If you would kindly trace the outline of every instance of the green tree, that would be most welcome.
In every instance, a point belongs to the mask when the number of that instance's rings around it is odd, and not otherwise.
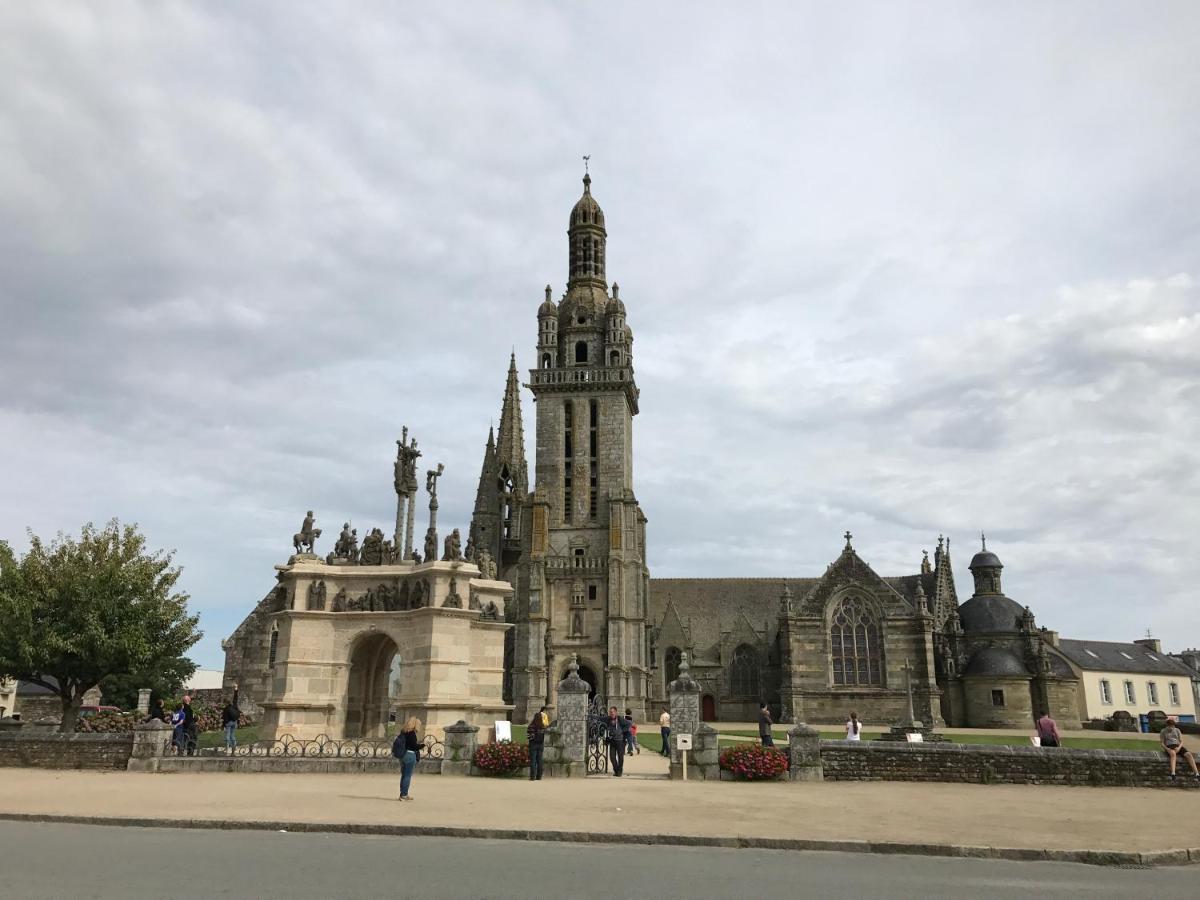
[[[147,552],[145,539],[133,525],[122,528],[114,518],[102,530],[88,523],[77,540],[60,534],[48,545],[30,531],[30,550],[19,560],[7,543],[0,540],[0,674],[30,681],[55,691],[63,707],[61,731],[74,732],[83,694],[112,675],[153,672],[173,663],[201,637],[197,617],[187,615],[187,594],[174,590],[181,571],[172,565],[173,553]]]
[[[180,656],[172,659],[162,660],[154,668],[140,672],[115,674],[105,677],[101,683],[104,703],[130,710],[136,707],[140,689],[147,688],[151,690],[151,696],[159,698],[173,698],[183,693],[182,687],[198,667],[190,658]]]

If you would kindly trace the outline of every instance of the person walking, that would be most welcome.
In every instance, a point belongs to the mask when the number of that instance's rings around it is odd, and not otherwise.
[[[848,719],[845,725],[846,731],[846,739],[852,741],[861,741],[861,723],[858,719],[856,711],[851,711]]]
[[[671,732],[671,719],[669,711],[664,709],[659,719],[661,738],[662,736],[662,747],[660,752],[662,756],[666,757],[670,755],[669,741]]]
[[[625,751],[627,755],[634,754],[638,752],[636,741],[636,725],[634,722],[631,709],[626,708],[623,726],[626,729],[624,733],[626,744]]]
[[[1172,716],[1160,733],[1160,742],[1169,759],[1169,775],[1171,780],[1176,780],[1176,766],[1178,757],[1183,756],[1188,762],[1195,778],[1200,778],[1200,774],[1194,755],[1183,745],[1181,732],[1177,726],[1177,720]]]
[[[1041,747],[1061,747],[1061,736],[1057,724],[1047,710],[1036,722],[1036,730]]]
[[[419,759],[422,746],[419,736],[419,732],[422,726],[421,720],[414,716],[406,721],[401,731],[394,740],[392,748],[392,755],[401,761],[401,776],[399,800],[404,801],[411,801],[410,788],[415,768]]]
[[[767,703],[761,703],[759,714],[759,734],[762,747],[774,747],[772,732],[772,726],[773,722]]]
[[[234,690],[232,697],[222,710],[222,725],[224,730],[226,750],[231,754],[236,747],[236,738],[235,734],[240,720],[240,709],[238,705],[239,691],[236,681],[233,686]]]
[[[626,745],[626,736],[627,724],[623,718],[618,715],[617,707],[613,706],[609,710],[609,716],[606,724],[609,759],[614,777],[621,777],[623,773],[624,750]]]
[[[547,706],[542,706],[527,725],[527,741],[530,759],[530,780],[541,780],[543,772],[543,758],[545,730],[548,724]]]

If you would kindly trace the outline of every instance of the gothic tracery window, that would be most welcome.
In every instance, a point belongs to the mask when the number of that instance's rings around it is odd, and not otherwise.
[[[833,684],[843,686],[881,686],[883,682],[882,649],[881,636],[879,624],[867,605],[860,598],[850,597],[840,602],[833,616],[830,631],[832,652]]]
[[[758,654],[754,648],[746,644],[741,644],[734,650],[729,672],[730,697],[753,698],[759,694],[759,661]]]
[[[665,679],[668,684],[678,678],[679,674],[681,659],[681,649],[673,646],[666,649],[664,666],[665,668]]]

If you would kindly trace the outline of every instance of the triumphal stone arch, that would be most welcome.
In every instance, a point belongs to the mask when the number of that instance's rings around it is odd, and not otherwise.
[[[504,622],[505,599],[513,591],[509,583],[483,578],[477,565],[461,560],[422,562],[411,560],[381,565],[337,565],[303,552],[279,567],[274,611],[267,614],[269,690],[263,706],[263,739],[276,739],[286,734],[303,740],[317,736],[383,738],[392,712],[399,721],[416,714],[434,734],[460,719],[481,726],[506,717],[510,708],[502,700],[504,634],[511,626]]]

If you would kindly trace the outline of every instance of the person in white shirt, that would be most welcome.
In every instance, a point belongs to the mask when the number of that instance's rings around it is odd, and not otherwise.
[[[669,712],[664,710],[660,717],[660,729],[662,740],[662,747],[660,752],[662,756],[669,756],[669,741],[671,729],[671,718]]]
[[[858,719],[856,712],[851,711],[849,720],[846,723],[846,740],[857,741],[861,740],[861,723]]]

